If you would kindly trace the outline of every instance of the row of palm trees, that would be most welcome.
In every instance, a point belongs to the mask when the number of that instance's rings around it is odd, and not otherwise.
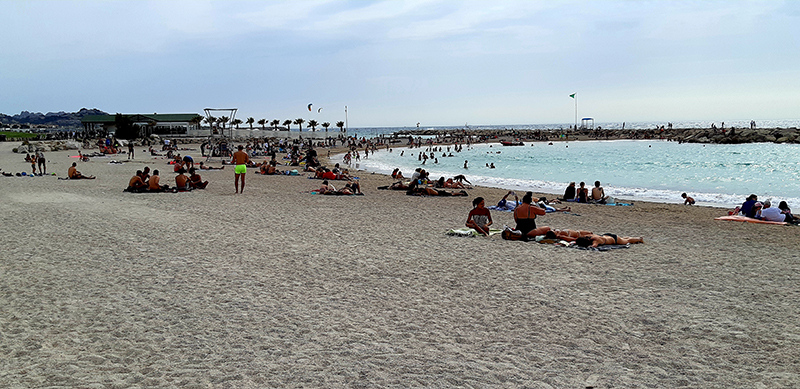
[[[244,123],[248,124],[251,130],[253,130],[253,124],[257,121],[252,117],[248,117],[245,122],[237,118],[232,121],[226,116],[219,117],[209,116],[202,120],[212,127],[216,124],[221,125],[223,132],[225,129],[225,125],[230,122],[231,125],[237,127]],[[290,126],[293,124],[298,125],[299,131],[302,131],[302,126],[306,122],[303,118],[298,118],[293,120],[289,119],[285,120],[281,123],[281,121],[277,119],[270,121],[263,119],[258,120],[257,123],[261,126],[263,130],[266,130],[266,125],[269,124],[273,130],[277,131],[280,124],[281,124],[291,131]],[[312,119],[307,122],[312,131],[316,131],[316,126],[323,126],[327,132],[332,123],[326,122],[320,123]],[[345,121],[338,121],[335,125],[342,131],[344,131]],[[198,120],[196,124],[199,124],[201,120]]]

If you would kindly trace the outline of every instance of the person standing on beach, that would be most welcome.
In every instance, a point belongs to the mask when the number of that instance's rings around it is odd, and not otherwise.
[[[134,152],[134,145],[132,140],[129,140],[128,143],[128,159],[135,159]]]
[[[36,159],[38,166],[40,176],[41,175],[45,175],[47,174],[46,169],[46,159],[41,149],[37,149],[36,154]]]
[[[242,193],[245,187],[246,165],[250,160],[248,154],[243,151],[243,145],[238,145],[238,151],[234,153],[232,158],[232,162],[235,166],[235,181],[236,193]],[[241,175],[241,192],[239,189],[239,181]]]

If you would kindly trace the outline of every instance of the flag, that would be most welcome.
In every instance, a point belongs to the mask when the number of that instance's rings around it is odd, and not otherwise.
[[[576,95],[576,93],[574,93],[570,95],[569,96],[574,99]]]

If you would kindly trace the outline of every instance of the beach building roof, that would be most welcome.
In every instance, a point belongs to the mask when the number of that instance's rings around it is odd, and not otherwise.
[[[155,123],[151,128],[146,128],[146,134],[185,134],[190,126],[195,126],[202,118],[201,114],[193,113],[155,114],[121,114],[133,123],[143,123],[148,124]],[[116,115],[88,115],[80,119],[85,129],[94,128],[98,126],[103,128],[108,131],[112,132],[116,130]],[[191,124],[194,120],[196,124]]]
[[[180,113],[176,114],[124,114],[122,115],[129,118],[134,122],[150,122],[155,121],[156,123],[163,122],[188,122],[197,117],[203,117],[199,114],[195,113]],[[100,124],[115,123],[115,115],[87,115],[80,120],[84,124]]]

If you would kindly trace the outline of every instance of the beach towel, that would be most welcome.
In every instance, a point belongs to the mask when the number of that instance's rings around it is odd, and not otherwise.
[[[464,237],[470,237],[483,236],[479,232],[474,229],[465,227],[463,228],[447,230],[446,235]],[[501,233],[500,229],[489,229],[489,235],[495,235]]]
[[[742,222],[754,223],[761,224],[788,225],[790,223],[784,222],[771,221],[761,220],[757,219],[739,215],[730,215],[728,216],[724,216],[715,218],[715,220],[733,221]]]
[[[607,251],[617,249],[626,249],[630,247],[630,244],[622,245],[605,245],[599,246],[595,248],[591,247],[582,247],[575,244],[570,245],[565,247],[577,249],[581,250],[596,251]]]

